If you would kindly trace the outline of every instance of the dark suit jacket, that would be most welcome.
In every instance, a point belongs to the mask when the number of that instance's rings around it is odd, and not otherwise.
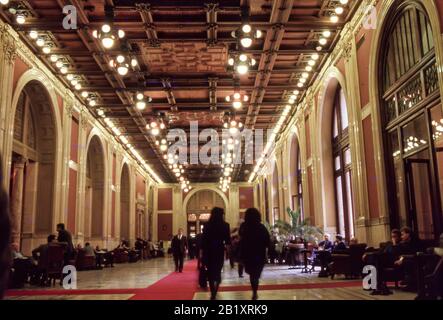
[[[70,232],[66,230],[61,230],[58,234],[58,236],[57,241],[67,243],[66,253],[71,254],[74,250],[73,242],[72,241],[72,237]]]
[[[177,235],[172,238],[171,246],[172,252],[174,255],[185,254],[185,250],[187,249],[187,237],[184,235],[183,234],[180,240],[178,237],[178,235]]]

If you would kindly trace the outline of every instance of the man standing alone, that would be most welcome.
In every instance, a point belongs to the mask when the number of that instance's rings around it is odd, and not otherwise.
[[[178,233],[177,235],[173,237],[171,245],[171,247],[174,259],[175,265],[175,271],[181,273],[183,269],[184,259],[185,253],[186,255],[187,245],[187,240],[186,236],[183,235],[183,229],[179,227]]]

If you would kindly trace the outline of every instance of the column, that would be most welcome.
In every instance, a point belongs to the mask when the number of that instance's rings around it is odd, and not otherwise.
[[[23,157],[19,157],[16,161],[13,162],[13,166],[14,174],[11,193],[11,201],[10,210],[12,229],[12,242],[20,243],[21,231],[21,225],[23,206],[24,169],[27,160]]]

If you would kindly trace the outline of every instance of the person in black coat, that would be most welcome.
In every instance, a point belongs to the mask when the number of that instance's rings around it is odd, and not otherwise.
[[[223,267],[225,258],[225,251],[226,245],[230,244],[230,225],[224,221],[224,209],[216,207],[213,207],[210,218],[204,229],[202,237],[202,264],[206,267],[211,293],[211,300],[215,300],[219,286],[221,282],[221,271]]]
[[[270,236],[268,231],[265,226],[261,222],[261,213],[255,208],[246,209],[245,216],[245,222],[241,225],[239,233],[240,235],[240,255],[246,271],[250,276],[250,282],[253,293],[252,299],[256,300],[258,297],[257,293],[259,285],[259,280],[266,261],[266,251],[270,246]]]
[[[57,223],[57,230],[58,234],[57,241],[61,243],[65,243],[66,245],[65,258],[65,265],[67,265],[69,260],[70,260],[73,255],[74,251],[74,246],[72,241],[72,237],[71,233],[67,230],[66,231],[65,226],[63,223],[59,223],[58,225]]]
[[[171,245],[172,252],[174,260],[175,266],[175,272],[179,272],[181,273],[183,271],[184,259],[188,245],[187,239],[185,235],[183,235],[183,229],[179,227],[178,233],[177,235],[173,237]]]

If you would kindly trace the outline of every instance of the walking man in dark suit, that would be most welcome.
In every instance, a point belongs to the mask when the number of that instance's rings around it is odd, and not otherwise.
[[[171,245],[171,247],[174,259],[175,265],[175,271],[181,273],[183,269],[184,259],[188,245],[187,243],[187,239],[185,235],[183,235],[183,229],[179,227],[178,233],[177,235],[173,237]]]

